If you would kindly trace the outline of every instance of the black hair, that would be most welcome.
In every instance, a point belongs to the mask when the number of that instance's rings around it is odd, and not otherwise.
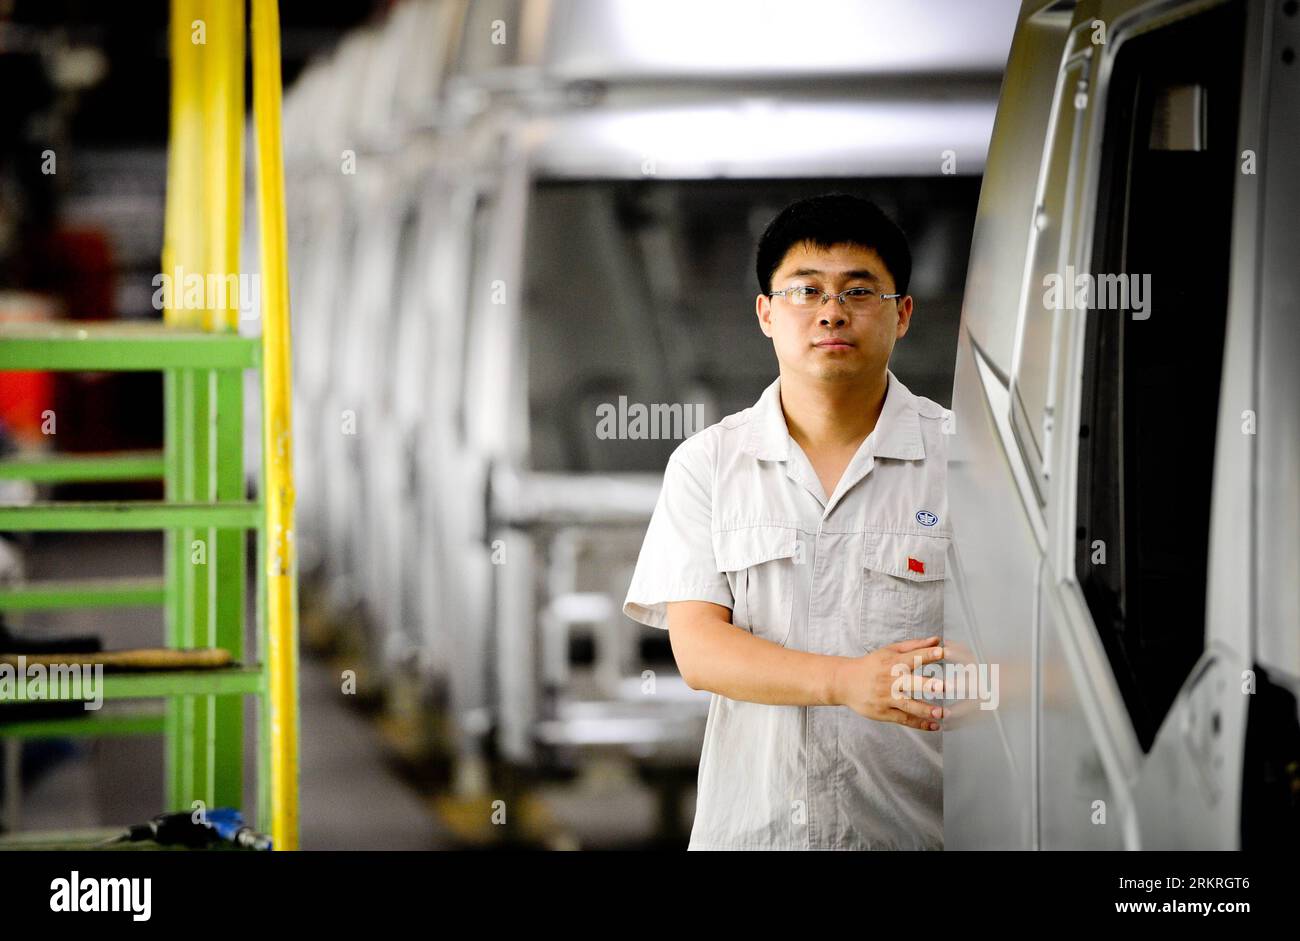
[[[901,294],[907,293],[912,267],[911,254],[904,231],[873,202],[850,194],[835,192],[802,199],[787,206],[770,222],[757,244],[756,273],[762,294],[772,291],[772,277],[791,248],[805,242],[824,249],[847,243],[872,249],[879,255],[895,282],[895,290]]]

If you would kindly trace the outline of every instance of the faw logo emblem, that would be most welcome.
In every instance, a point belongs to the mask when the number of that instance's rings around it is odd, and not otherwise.
[[[915,516],[916,520],[922,525],[928,527],[934,526],[938,521],[938,516],[930,511],[924,510],[919,510]]]

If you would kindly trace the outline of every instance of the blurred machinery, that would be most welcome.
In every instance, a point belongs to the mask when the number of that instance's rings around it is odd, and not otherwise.
[[[693,778],[708,700],[678,678],[665,635],[630,623],[619,608],[675,437],[607,438],[597,433],[597,408],[626,402],[682,405],[700,428],[754,402],[777,364],[753,319],[753,248],[764,224],[792,199],[834,189],[869,195],[897,217],[913,241],[918,317],[892,365],[915,391],[948,402],[965,260],[1002,71],[1017,10],[1014,2],[637,3],[630,0],[419,0],[396,5],[386,21],[348,36],[331,58],[308,67],[285,101],[294,320],[304,595],[331,611],[374,686],[410,690],[409,701],[450,718],[455,787],[464,795],[484,789],[494,760],[520,770],[563,771],[582,755],[610,751]]]

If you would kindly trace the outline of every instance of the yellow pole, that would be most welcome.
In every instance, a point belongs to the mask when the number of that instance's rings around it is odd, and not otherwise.
[[[263,392],[263,433],[267,559],[267,603],[270,688],[272,838],[277,849],[298,848],[298,758],[296,573],[290,384],[290,333],[281,119],[281,72],[277,0],[252,0],[252,34],[257,197],[262,286]]]
[[[200,0],[204,12],[203,79],[203,219],[207,226],[205,275],[219,277],[224,288],[225,306],[205,310],[203,326],[209,330],[237,332],[239,315],[237,281],[232,285],[228,276],[238,274],[243,198],[244,67],[244,0]]]
[[[169,40],[171,59],[171,101],[162,272],[173,289],[164,310],[164,321],[171,326],[196,326],[201,320],[201,311],[186,309],[176,302],[183,297],[185,273],[202,273],[207,260],[206,254],[202,184],[204,162],[203,119],[203,52],[206,28],[201,0],[172,0]],[[174,280],[179,268],[181,281]]]

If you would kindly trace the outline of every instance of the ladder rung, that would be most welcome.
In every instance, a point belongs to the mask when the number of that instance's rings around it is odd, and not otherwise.
[[[7,324],[0,328],[0,370],[148,371],[176,367],[227,369],[256,368],[260,363],[260,337],[165,326],[157,322],[60,321],[41,324]]]
[[[263,672],[257,668],[234,667],[208,670],[186,671],[146,671],[127,673],[104,672],[102,676],[102,695],[105,700],[138,699],[192,695],[222,695],[257,694],[263,691]],[[0,716],[6,704],[30,700],[16,698],[21,689],[16,683],[13,699],[0,699]],[[59,700],[44,698],[36,701],[46,702]],[[76,701],[68,697],[61,701]],[[48,696],[48,685],[44,692]]]
[[[159,605],[165,602],[165,581],[160,578],[105,578],[98,579],[34,581],[0,586],[0,611],[26,611],[92,607],[121,607]]]
[[[165,718],[161,712],[118,713],[108,715],[88,714],[84,717],[52,719],[39,719],[8,722],[4,721],[4,712],[0,709],[0,738],[43,739],[82,737],[115,737],[160,734],[165,731]]]
[[[161,479],[165,472],[164,454],[160,451],[122,451],[109,453],[80,454],[68,453],[12,458],[0,461],[0,480],[22,480],[40,483],[64,483],[69,482]]]
[[[0,531],[103,531],[162,530],[188,527],[228,529],[258,529],[264,524],[260,502],[186,503],[161,501],[95,502],[49,501],[18,505],[0,506]]]

